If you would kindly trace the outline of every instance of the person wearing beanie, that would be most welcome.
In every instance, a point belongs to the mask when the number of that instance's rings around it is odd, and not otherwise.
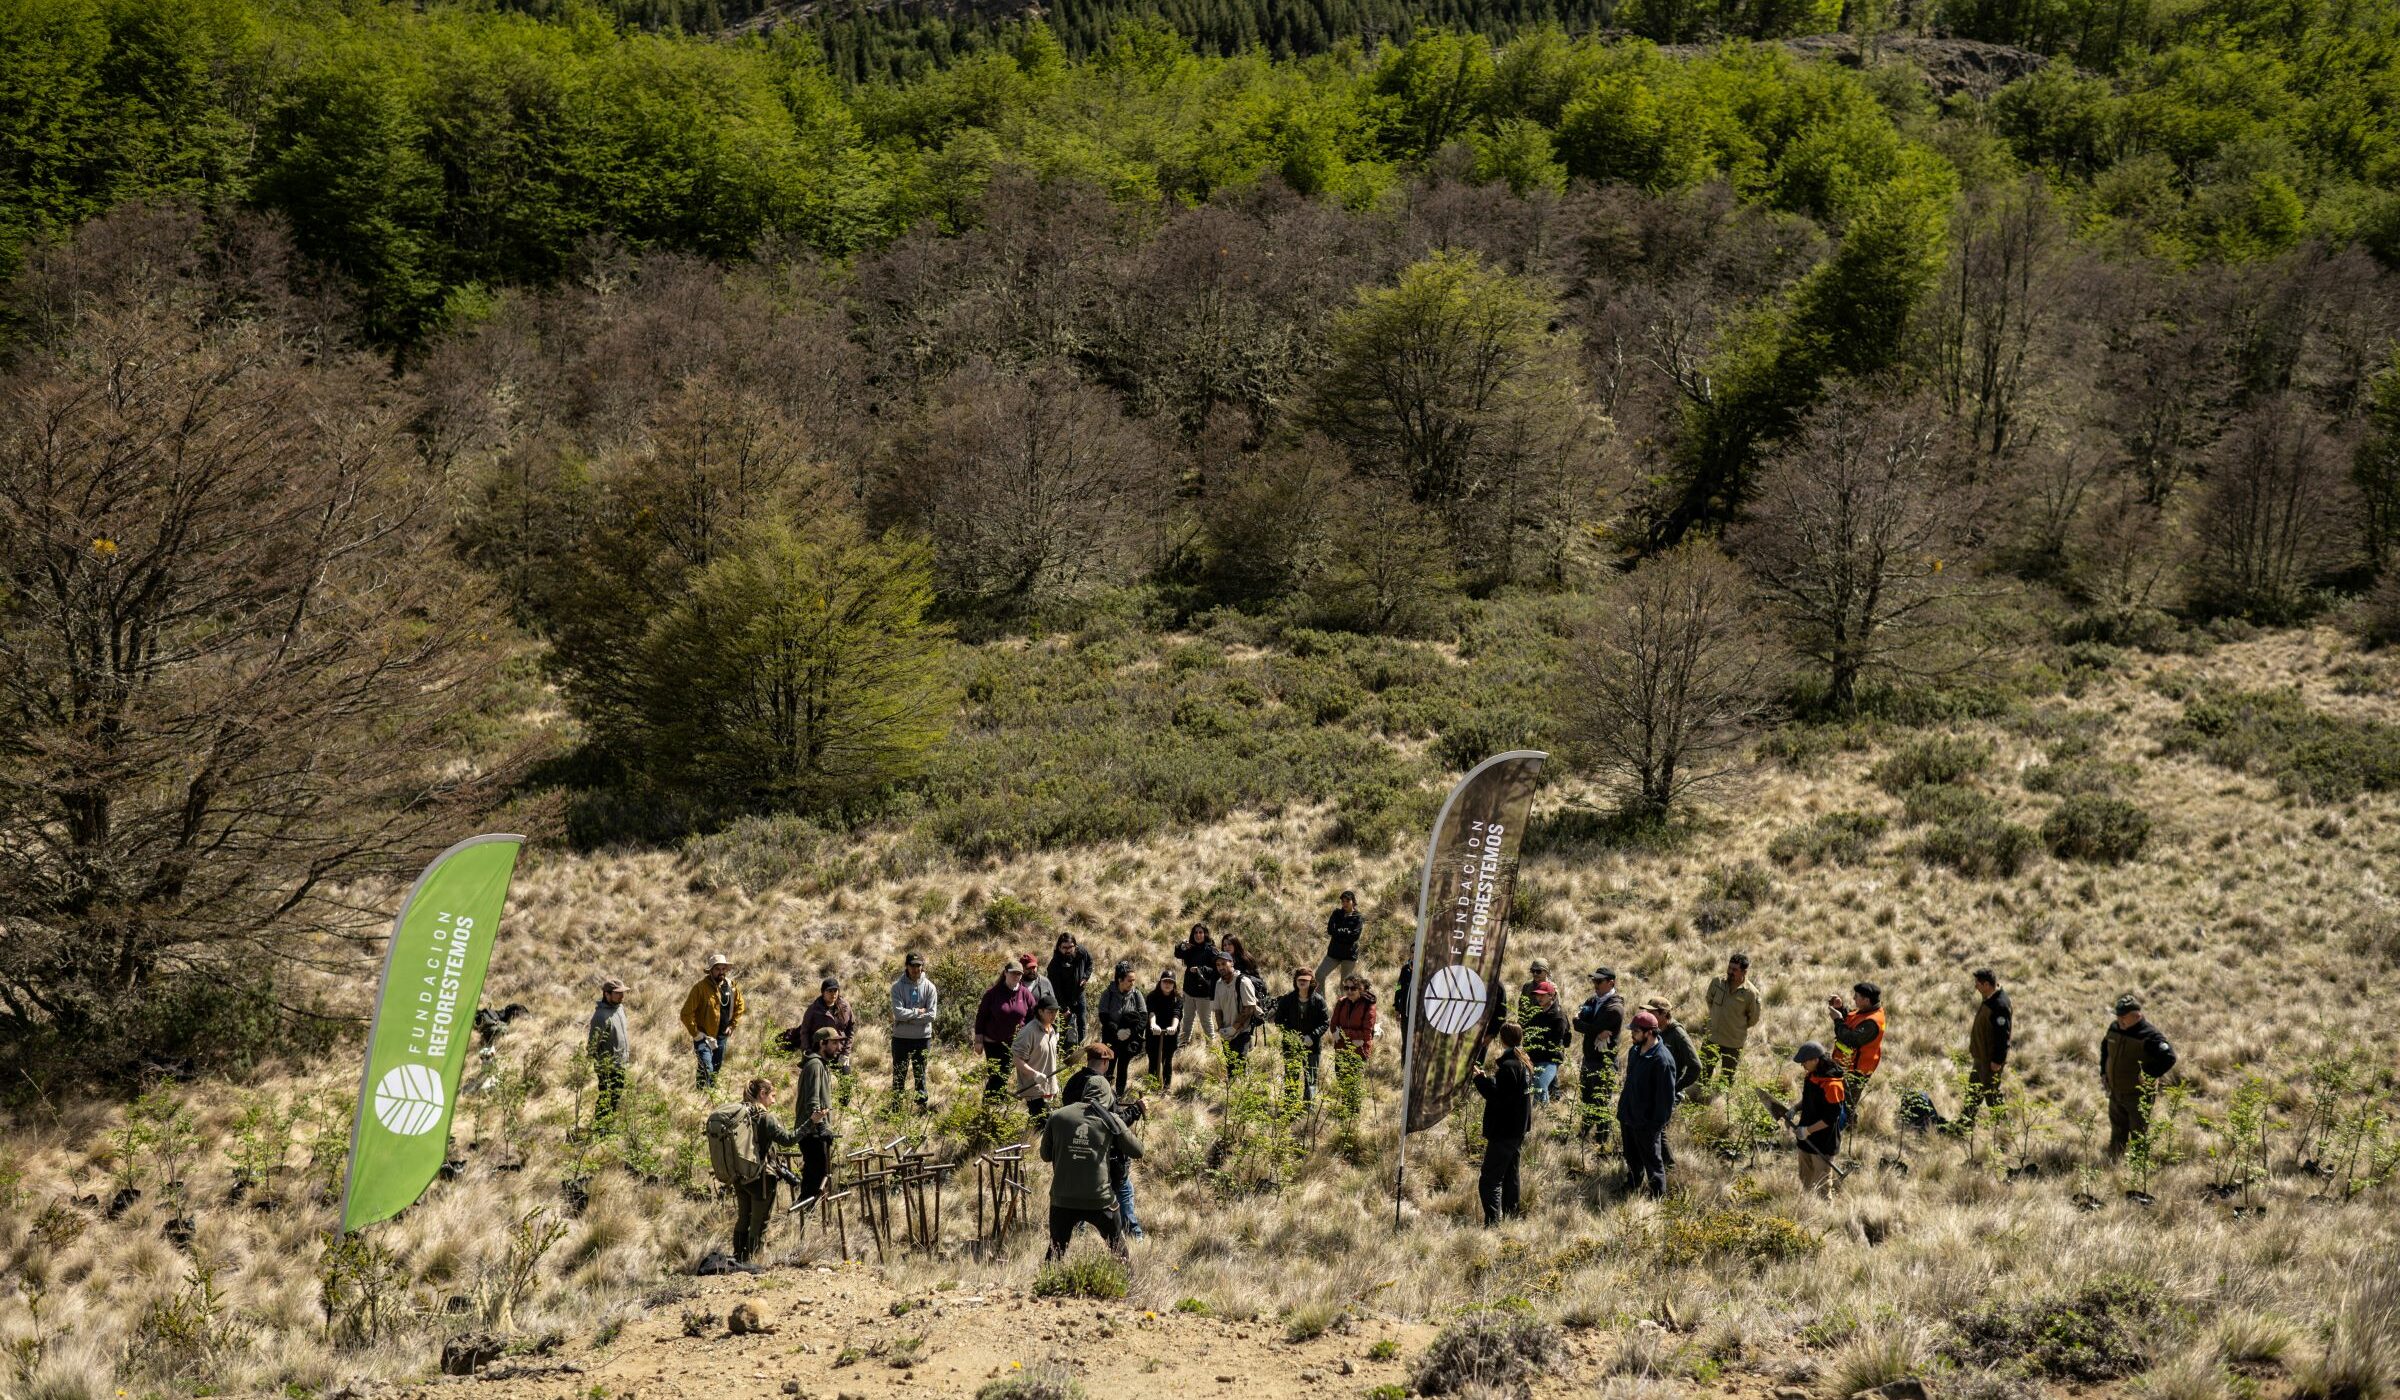
[[[1133,965],[1128,961],[1119,961],[1114,967],[1111,980],[1097,1000],[1098,1040],[1109,1049],[1113,1091],[1121,1098],[1124,1093],[1136,1051],[1143,1046],[1147,1019],[1147,1004],[1142,990],[1135,982]]]
[[[850,1055],[855,1036],[855,1014],[843,994],[839,977],[827,976],[821,980],[819,997],[809,1003],[795,1037],[799,1046],[814,1050],[818,1043],[817,1031],[830,1028],[837,1033],[824,1052],[828,1066],[841,1078],[839,1091],[845,1107],[849,1100],[853,1079]]]
[[[1631,1024],[1632,1051],[1628,1057],[1616,1113],[1627,1174],[1627,1190],[1643,1190],[1655,1198],[1665,1193],[1665,1137],[1677,1097],[1674,1059],[1659,1038],[1659,1025],[1653,1013],[1644,1010],[1633,1017]]]
[[[1064,1258],[1077,1226],[1089,1223],[1130,1271],[1131,1261],[1107,1164],[1112,1153],[1136,1160],[1144,1154],[1124,1122],[1108,1105],[1110,1093],[1105,1079],[1095,1074],[1085,1082],[1085,1097],[1055,1111],[1041,1124],[1039,1156],[1052,1165],[1047,1261]]]
[[[903,975],[890,988],[892,1101],[896,1106],[901,1100],[913,1069],[915,1104],[920,1113],[928,1109],[927,1074],[928,1055],[939,1010],[939,989],[926,973],[924,957],[913,950],[905,956]]]
[[[1712,1084],[1730,1085],[1734,1079],[1749,1035],[1761,1021],[1764,1009],[1759,995],[1749,982],[1750,959],[1746,953],[1736,952],[1729,957],[1724,974],[1711,980],[1705,992],[1706,1015],[1699,1047],[1704,1074]]]
[[[1589,1138],[1598,1148],[1606,1149],[1612,1104],[1617,1092],[1619,1043],[1623,1031],[1624,1005],[1613,969],[1603,967],[1594,971],[1590,978],[1591,994],[1576,1013],[1572,1028],[1582,1038],[1578,1087],[1581,1112],[1578,1140]]]
[[[1552,1089],[1560,1072],[1569,1035],[1567,1022],[1557,1003],[1557,989],[1551,982],[1544,980],[1535,984],[1520,1013],[1525,1031],[1524,1051],[1532,1069],[1532,1085],[1535,1102],[1545,1104],[1552,1102]]]
[[[1841,1134],[1847,1122],[1846,1087],[1842,1073],[1821,1043],[1812,1041],[1801,1045],[1792,1058],[1804,1072],[1802,1090],[1795,1116],[1799,1176],[1803,1192],[1823,1194],[1832,1175],[1832,1164],[1839,1150]]]
[[[1988,968],[1977,969],[1972,975],[1979,1002],[1970,1029],[1968,1090],[1956,1126],[1960,1131],[1972,1125],[1983,1108],[1997,1105],[2013,1030],[2013,1006],[2007,993],[1999,987],[1994,973]]]
[[[2158,1081],[2174,1069],[2178,1057],[2168,1039],[2144,1017],[2142,1001],[2133,994],[2120,995],[2115,1004],[2115,1016],[2100,1045],[2099,1073],[2106,1091],[2111,1134],[2107,1152],[2112,1161],[2121,1157],[2135,1139],[2146,1134],[2150,1109]]]
[[[1676,1090],[1679,1099],[1691,1094],[1702,1081],[1703,1068],[1700,1056],[1683,1028],[1675,1019],[1671,1002],[1662,996],[1654,995],[1645,1000],[1641,1009],[1650,1013],[1657,1024],[1660,1042],[1667,1048],[1674,1065]]]
[[[1329,914],[1326,929],[1327,951],[1314,971],[1314,982],[1321,992],[1326,986],[1342,987],[1357,970],[1363,933],[1363,917],[1358,910],[1355,891],[1342,890],[1336,908]]]
[[[592,1130],[603,1133],[612,1124],[622,1092],[632,1047],[624,1006],[628,985],[613,977],[604,979],[599,1000],[587,1026],[587,1054],[593,1066],[596,1083],[596,1099]]]
[[[1521,1188],[1519,1172],[1523,1143],[1531,1122],[1531,1066],[1522,1052],[1523,1028],[1513,1021],[1500,1024],[1497,1034],[1503,1049],[1490,1070],[1478,1069],[1471,1082],[1484,1101],[1482,1128],[1486,1148],[1478,1178],[1478,1195],[1487,1229],[1519,1211]]]
[[[1069,1076],[1060,1089],[1062,1105],[1091,1102],[1091,1088],[1096,1080],[1104,1085],[1100,1106],[1114,1113],[1125,1126],[1141,1121],[1146,1109],[1140,1100],[1129,1101],[1105,1086],[1115,1075],[1114,1061],[1118,1059],[1107,1045],[1096,1043],[1086,1048],[1086,1064]],[[1130,1171],[1130,1158],[1112,1146],[1108,1160],[1109,1178],[1123,1232],[1132,1239],[1144,1239],[1146,1234],[1139,1222]]]

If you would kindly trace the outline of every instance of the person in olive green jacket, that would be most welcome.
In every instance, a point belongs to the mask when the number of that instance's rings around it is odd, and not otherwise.
[[[1970,1028],[1968,1091],[1958,1120],[1961,1128],[1973,1124],[1982,1109],[1998,1105],[2001,1097],[2001,1084],[2013,1032],[2013,1006],[2009,995],[1999,987],[1994,971],[1982,967],[1973,973],[1973,981],[1980,1000]]]
[[[1052,1165],[1048,1259],[1063,1258],[1078,1224],[1092,1224],[1113,1252],[1130,1264],[1108,1162],[1112,1150],[1129,1160],[1142,1157],[1142,1148],[1110,1105],[1112,1098],[1105,1077],[1096,1074],[1087,1081],[1084,1099],[1052,1112],[1041,1127],[1040,1157]]]
[[[1736,953],[1729,958],[1725,974],[1710,981],[1705,993],[1706,1017],[1699,1049],[1705,1080],[1711,1084],[1732,1082],[1749,1035],[1762,1019],[1762,1004],[1756,991],[1748,983],[1750,961],[1746,953]]]
[[[2144,1017],[2141,999],[2127,993],[2115,1002],[2116,1017],[2101,1041],[2099,1071],[2106,1089],[2111,1133],[2108,1155],[2113,1160],[2122,1156],[2134,1140],[2144,1135],[2156,1082],[2174,1069],[2178,1056],[2165,1036]]]
[[[734,1261],[746,1272],[758,1272],[753,1261],[763,1247],[765,1234],[773,1214],[775,1193],[782,1180],[772,1167],[753,1181],[734,1185],[737,1209],[734,1237]],[[804,1123],[788,1131],[776,1122],[768,1110],[775,1096],[771,1083],[763,1078],[753,1078],[744,1091],[743,1102],[751,1107],[756,1136],[755,1151],[761,1161],[772,1163],[774,1151],[804,1140]]]
[[[800,1069],[796,1110],[796,1123],[802,1155],[802,1171],[796,1199],[804,1203],[815,1199],[826,1189],[830,1176],[835,1136],[830,1119],[834,1099],[833,1068],[826,1057],[840,1034],[831,1026],[819,1026],[814,1033],[810,1049]]]

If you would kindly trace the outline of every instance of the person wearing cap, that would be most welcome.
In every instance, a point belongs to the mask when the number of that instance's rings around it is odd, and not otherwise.
[[[1533,1097],[1538,1104],[1549,1104],[1552,1100],[1552,1090],[1561,1069],[1569,1034],[1568,1024],[1557,1002],[1557,989],[1551,982],[1545,980],[1535,983],[1519,1013],[1524,1030],[1524,1051],[1531,1067]]]
[[[1821,1042],[1810,1041],[1799,1047],[1792,1059],[1803,1071],[1803,1085],[1795,1115],[1799,1178],[1804,1192],[1823,1193],[1831,1177],[1833,1162],[1839,1150],[1841,1134],[1847,1122],[1846,1087],[1842,1073]]]
[[[1329,914],[1326,927],[1327,951],[1314,971],[1314,983],[1321,990],[1327,986],[1340,987],[1356,972],[1363,932],[1363,918],[1358,909],[1355,891],[1343,889],[1338,898],[1337,907]]]
[[[1176,1053],[1184,1030],[1187,1006],[1199,1006],[1179,990],[1172,968],[1162,970],[1157,983],[1145,999],[1146,1025],[1146,1045],[1149,1073],[1156,1080],[1160,1094],[1170,1093]]]
[[[2167,1038],[2144,1017],[2142,1000],[2132,994],[2124,994],[2115,1003],[2115,1018],[2100,1044],[2099,1072],[2106,1090],[2111,1134],[2107,1153],[2111,1161],[2121,1157],[2134,1140],[2146,1133],[2150,1108],[2158,1080],[2173,1070],[2178,1058]]]
[[[1730,1084],[1735,1077],[1747,1039],[1763,1017],[1763,1006],[1758,992],[1749,984],[1750,959],[1745,952],[1732,953],[1722,976],[1712,978],[1705,992],[1706,1015],[1699,1050],[1704,1075],[1711,1084]]]
[[[979,1001],[973,1034],[978,1049],[986,1056],[987,1070],[983,1093],[986,1100],[995,1102],[1003,1096],[1012,1075],[1012,1046],[1022,1027],[1032,1019],[1037,1002],[1033,991],[1024,985],[1024,967],[1018,960],[1005,962],[993,986],[987,989]]]
[[[1699,1054],[1685,1031],[1675,1018],[1671,1002],[1663,996],[1653,995],[1644,1001],[1642,1009],[1651,1014],[1657,1025],[1659,1040],[1667,1049],[1674,1065],[1676,1093],[1679,1099],[1689,1094],[1701,1082],[1703,1069]]]
[[[1471,1083],[1484,1102],[1482,1130],[1486,1145],[1478,1180],[1478,1195],[1487,1229],[1520,1211],[1520,1167],[1523,1141],[1531,1125],[1531,1066],[1522,1051],[1523,1028],[1514,1021],[1505,1021],[1497,1029],[1502,1052],[1489,1070],[1477,1069]]]
[[[1124,1094],[1136,1050],[1143,1046],[1147,1017],[1147,1005],[1143,992],[1136,983],[1132,962],[1121,960],[1115,964],[1111,981],[1101,993],[1098,1002],[1098,1039],[1110,1052],[1113,1091],[1120,1097]]]
[[[593,1127],[595,1132],[606,1131],[612,1123],[620,1100],[632,1047],[624,1005],[628,985],[614,977],[603,979],[600,998],[591,1016],[587,1031],[587,1053],[595,1073],[596,1093]]]
[[[925,971],[925,961],[921,954],[912,950],[905,957],[903,974],[892,985],[889,996],[892,1021],[891,1029],[892,1099],[895,1105],[901,1100],[913,1070],[915,1103],[919,1111],[928,1110],[927,1067],[932,1037],[939,1010],[939,989]]]
[[[1129,1269],[1131,1261],[1107,1164],[1113,1153],[1135,1160],[1143,1156],[1141,1145],[1131,1134],[1123,1119],[1107,1105],[1109,1091],[1106,1082],[1096,1075],[1085,1083],[1085,1096],[1051,1114],[1041,1126],[1039,1156],[1052,1165],[1047,1260],[1063,1259],[1078,1225],[1091,1225]]]
[[[1055,1007],[1059,1005],[1055,985],[1042,971],[1039,963],[1032,953],[1019,954],[1019,961],[1025,985],[1034,997],[1036,1005],[1048,1004]]]
[[[1624,1022],[1623,996],[1617,991],[1617,977],[1612,968],[1602,967],[1590,974],[1591,995],[1579,1007],[1571,1026],[1581,1039],[1578,1092],[1581,1111],[1578,1138],[1588,1140],[1605,1150],[1618,1078],[1618,1050]]]
[[[1971,1025],[1968,1058],[1969,1076],[1967,1094],[1956,1125],[1961,1130],[1972,1125],[1983,1108],[1999,1104],[2005,1066],[2013,1030],[2013,1006],[2007,993],[1998,986],[1995,973],[1989,968],[1978,968],[1971,976],[1980,1001]]]
[[[1324,1036],[1331,1022],[1324,997],[1317,990],[1314,971],[1304,966],[1292,968],[1292,990],[1275,1000],[1271,1020],[1282,1034],[1287,1094],[1295,1072],[1301,1081],[1303,1103],[1312,1103],[1319,1073]]]
[[[1054,1002],[1037,1004],[1033,1018],[1021,1027],[1011,1047],[1016,1074],[1016,1096],[1027,1110],[1032,1126],[1038,1131],[1058,1096],[1058,1072],[1061,1064],[1058,1025],[1060,1010]]]
[[[1069,1045],[1081,1044],[1087,1038],[1087,988],[1094,970],[1093,960],[1089,952],[1082,949],[1071,932],[1061,932],[1054,945],[1054,950],[1046,969],[1046,977],[1060,1005],[1062,1042]]]
[[[681,1023],[694,1048],[697,1063],[696,1084],[703,1091],[713,1087],[726,1055],[726,1043],[746,1011],[746,1001],[732,978],[730,959],[720,953],[710,958],[706,973],[689,991],[681,1011]]]
[[[1206,1009],[1213,998],[1216,982],[1216,961],[1219,950],[1206,923],[1194,923],[1185,940],[1175,945],[1173,955],[1184,968],[1182,993],[1185,1000],[1199,1010],[1195,1017],[1200,1039],[1205,1042],[1214,1035]]]
[[[1092,1103],[1091,1088],[1096,1081],[1105,1089],[1098,1106],[1114,1112],[1122,1123],[1129,1125],[1141,1120],[1146,1110],[1141,1100],[1130,1101],[1106,1086],[1115,1076],[1114,1062],[1119,1059],[1107,1044],[1095,1043],[1086,1048],[1086,1064],[1068,1077],[1061,1087],[1061,1104]],[[1130,1158],[1112,1145],[1108,1160],[1109,1177],[1123,1231],[1133,1240],[1146,1238],[1138,1218],[1131,1177]]]
[[[844,1105],[848,1102],[853,1073],[849,1058],[855,1034],[855,1014],[843,994],[839,977],[827,976],[821,980],[819,997],[809,1003],[799,1027],[801,1044],[814,1049],[819,1039],[817,1031],[830,1028],[837,1033],[824,1053],[828,1065],[841,1079],[841,1094]]]
[[[1238,1074],[1245,1064],[1255,1028],[1262,1022],[1263,1014],[1256,991],[1250,979],[1240,974],[1233,953],[1220,948],[1210,1011],[1216,1035],[1226,1040],[1228,1074]]]
[[[1655,1197],[1665,1194],[1665,1135],[1671,1120],[1677,1095],[1675,1063],[1660,1037],[1658,1020],[1647,1010],[1637,1013],[1631,1021],[1631,1052],[1628,1057],[1617,1107],[1617,1121],[1627,1173],[1627,1190],[1640,1189]]]
[[[1844,1071],[1850,1107],[1854,1117],[1867,1087],[1880,1064],[1887,1024],[1879,986],[1865,980],[1854,985],[1855,1006],[1835,994],[1827,1000],[1834,1024],[1832,1054]]]
[[[1534,958],[1529,965],[1529,978],[1522,984],[1519,994],[1520,1005],[1531,1001],[1536,987],[1548,980],[1549,967],[1545,958]]]
[[[828,1053],[839,1043],[839,1031],[821,1024],[810,1032],[809,1047],[798,1076],[795,1115],[802,1157],[800,1180],[796,1188],[796,1202],[804,1203],[815,1199],[827,1189],[831,1178],[835,1133],[831,1119],[834,1103],[833,1076]]]

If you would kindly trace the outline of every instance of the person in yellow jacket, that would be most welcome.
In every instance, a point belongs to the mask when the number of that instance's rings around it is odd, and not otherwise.
[[[1706,1081],[1712,1085],[1733,1081],[1749,1035],[1762,1019],[1762,1004],[1757,991],[1748,984],[1750,962],[1746,953],[1737,952],[1729,957],[1724,975],[1711,980],[1705,994],[1706,1015],[1699,1051]]]
[[[682,1007],[681,1022],[694,1047],[697,1064],[697,1086],[704,1091],[713,1086],[724,1061],[727,1041],[746,1011],[746,1002],[733,980],[730,959],[720,953],[711,957],[707,972],[691,989]]]

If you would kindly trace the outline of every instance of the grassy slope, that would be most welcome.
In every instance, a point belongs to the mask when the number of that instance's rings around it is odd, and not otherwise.
[[[1129,1304],[1161,1312],[1192,1296],[1235,1318],[1345,1305],[1421,1324],[1464,1302],[1515,1295],[1583,1327],[1580,1350],[1596,1368],[1620,1356],[1756,1387],[1790,1380],[1836,1395],[1862,1352],[1938,1345],[1945,1320],[1988,1298],[2040,1294],[2118,1268],[2149,1273],[2185,1312],[2159,1354],[2205,1349],[2228,1318],[2265,1312],[2298,1334],[2303,1359],[2358,1251],[2394,1243],[2388,1191],[2343,1206],[2305,1201],[2319,1187],[2290,1175],[2274,1182],[2268,1224],[2237,1221],[2200,1194],[2213,1172],[2196,1128],[2149,1212],[2115,1203],[2108,1178],[2077,1174],[2104,1135],[2092,1058],[2110,998],[2135,987],[2182,1051],[2198,1112],[2217,1113],[2246,1065],[2271,1067],[2297,1109],[2298,1062],[2329,1050],[2368,1045],[2388,1072],[2392,968],[2352,950],[2354,933],[2395,915],[2387,874],[2400,850],[2400,806],[2389,794],[2318,809],[2190,757],[2154,758],[2156,729],[2179,712],[2158,681],[2297,685],[2327,711],[2400,720],[2393,685],[2337,681],[2342,643],[2321,632],[2270,635],[2198,658],[2138,658],[2059,706],[2095,717],[2102,755],[2140,765],[2126,789],[2159,823],[2146,856],[2117,870],[2039,861],[2010,882],[1970,882],[1917,863],[1897,825],[1864,865],[1776,871],[1773,896],[1729,934],[1699,936],[1688,919],[1712,866],[1757,859],[1778,832],[1827,811],[1898,812],[1864,776],[1879,750],[1834,753],[1810,773],[1771,767],[1681,852],[1547,853],[1523,876],[1537,913],[1511,949],[1577,976],[1595,960],[1613,961],[1636,998],[1658,991],[1695,1010],[1706,978],[1734,945],[1751,950],[1776,1047],[1820,1033],[1822,997],[1863,975],[1883,982],[1894,1019],[1884,1080],[1955,1102],[1946,1080],[1972,1005],[1965,969],[1990,961],[2016,996],[2021,1079],[2061,1111],[2036,1153],[2053,1171],[2011,1186],[1949,1143],[1897,1142],[1883,1094],[1855,1151],[1868,1165],[1833,1203],[1798,1201],[1783,1158],[1729,1164],[1684,1141],[1680,1181],[1700,1203],[1760,1202],[1826,1236],[1814,1259],[1666,1263],[1656,1208],[1617,1200],[1610,1170],[1545,1135],[1527,1153],[1528,1219],[1494,1235],[1471,1227],[1472,1164],[1461,1118],[1411,1145],[1411,1231],[1387,1230],[1395,1060],[1377,1064],[1365,1123],[1346,1159],[1324,1141],[1283,1192],[1219,1202],[1206,1183],[1216,1099],[1183,1098],[1144,1129],[1143,1215],[1152,1232]],[[552,1201],[568,1167],[566,1066],[600,972],[634,982],[634,1023],[671,1150],[700,1116],[672,1017],[701,955],[722,948],[741,963],[759,1030],[791,1023],[820,974],[836,970],[872,1005],[904,946],[977,957],[1046,945],[1047,935],[993,936],[979,914],[1004,893],[1075,929],[1105,966],[1123,951],[1153,978],[1177,927],[1205,911],[1283,960],[1314,953],[1326,895],[1348,883],[1369,900],[1371,964],[1386,985],[1409,925],[1407,850],[1364,861],[1324,842],[1330,813],[1297,807],[1109,847],[929,869],[868,887],[751,895],[711,885],[665,853],[536,857],[522,876],[486,998],[531,1007],[502,1057],[534,1085],[516,1142],[505,1142],[489,1095],[461,1109],[468,1172],[380,1235],[411,1267],[425,1309],[466,1294],[501,1247],[504,1218]],[[106,1197],[116,1105],[75,1102],[11,1123],[0,1158],[22,1166],[21,1198],[0,1217],[0,1253],[16,1295],[0,1294],[1,1391],[57,1396],[215,1384],[234,1391],[424,1374],[447,1319],[431,1318],[376,1348],[335,1352],[323,1342],[314,1265],[329,1211],[226,1207],[235,1116],[244,1104],[308,1105],[340,1125],[350,1068],[285,1065],[252,1086],[196,1085],[195,1257],[213,1263],[233,1328],[212,1347],[175,1345],[143,1318],[186,1287],[186,1258],[161,1238],[157,1186],[117,1223],[90,1221],[73,1197]],[[726,1231],[724,1208],[611,1169],[555,1250],[515,1325],[584,1346]],[[2018,784],[2043,747],[2020,723],[1969,726],[1997,749],[1982,786],[2030,826],[2055,802]],[[1007,1263],[948,1262],[935,1271],[979,1289],[1028,1283],[1031,1245]],[[296,1131],[276,1195],[304,1199],[305,1128]],[[1866,1330],[1801,1330],[1844,1300]],[[764,1034],[749,1037],[732,1073],[788,1072],[759,1062]],[[937,1067],[945,1100],[969,1062],[954,1050]],[[1635,1326],[1662,1299],[1680,1331]],[[2112,1199],[2091,1215],[2069,1204],[2080,1185]],[[884,1052],[869,1035],[861,1066],[875,1082]],[[1904,1151],[1914,1170],[1883,1174],[1872,1163]],[[923,1286],[933,1275],[913,1266],[893,1286]]]

